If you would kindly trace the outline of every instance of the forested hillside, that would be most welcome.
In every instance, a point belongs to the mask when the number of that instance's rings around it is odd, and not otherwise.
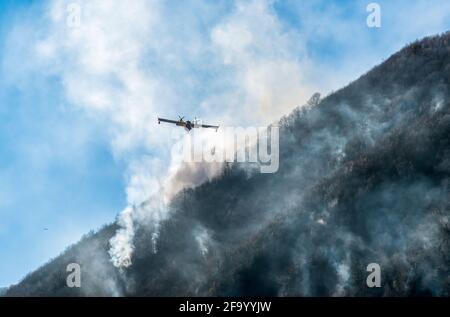
[[[133,265],[119,270],[112,265],[108,252],[108,242],[118,227],[113,223],[88,236],[8,290],[7,296],[226,296],[257,295],[280,296],[407,296],[411,295],[450,296],[450,33],[412,43],[348,86],[326,97],[317,105],[300,107],[280,120],[280,168],[276,174],[262,174],[247,169],[245,165],[228,165],[219,177],[194,189],[185,190],[177,195],[170,205],[172,216],[161,224],[157,253],[153,253],[151,225],[137,224]],[[72,262],[80,263],[82,268],[82,288],[66,288],[66,265]],[[380,288],[368,288],[366,283],[368,263],[378,263],[381,268],[382,284]]]

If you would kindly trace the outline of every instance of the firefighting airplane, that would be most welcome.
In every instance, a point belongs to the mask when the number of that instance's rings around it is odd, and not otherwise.
[[[162,123],[160,122],[172,123],[178,126],[183,127],[184,127],[187,132],[194,128],[212,128],[216,130],[216,133],[219,127],[220,126],[210,125],[206,125],[197,123],[197,120],[192,121],[186,120],[188,121],[183,121],[184,117],[179,117],[179,121],[174,120],[170,120],[158,117],[158,124]]]

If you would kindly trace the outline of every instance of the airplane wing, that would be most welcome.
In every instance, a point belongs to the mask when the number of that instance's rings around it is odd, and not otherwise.
[[[173,123],[176,124],[180,122],[178,121],[172,120],[161,118],[158,117],[158,123],[163,122],[169,123]]]
[[[212,128],[216,129],[216,131],[218,130],[219,126],[211,125],[206,125],[202,124],[197,126],[200,126],[198,127],[205,128]]]

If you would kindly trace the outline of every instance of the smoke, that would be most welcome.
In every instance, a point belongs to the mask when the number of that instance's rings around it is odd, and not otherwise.
[[[441,262],[448,263],[448,173],[450,164],[448,148],[448,77],[438,72],[448,68],[447,44],[440,43],[434,52],[423,59],[424,47],[413,47],[413,52],[394,59],[348,87],[326,98],[324,102],[299,108],[281,120],[280,172],[270,176],[251,173],[237,165],[225,169],[222,164],[184,163],[179,146],[183,131],[156,124],[156,116],[199,116],[207,123],[235,126],[264,126],[291,110],[314,91],[304,75],[341,83],[342,72],[349,62],[327,71],[313,69],[305,56],[305,35],[286,30],[273,11],[273,1],[199,2],[170,3],[136,0],[132,2],[91,0],[76,1],[81,10],[80,24],[74,27],[67,24],[67,1],[51,1],[44,23],[30,28],[21,41],[32,44],[30,58],[21,58],[24,65],[35,63],[40,73],[57,78],[62,83],[64,102],[85,112],[88,120],[104,129],[116,159],[125,163],[127,206],[119,215],[113,233],[105,232],[110,248],[105,255],[118,271],[135,277],[136,288],[127,292],[120,289],[120,277],[114,276],[104,284],[107,294],[120,295],[150,292],[175,295],[200,294],[238,295],[263,294],[341,295],[368,294],[358,275],[368,262],[379,261],[392,281],[384,294],[420,291],[442,294],[444,287],[435,280],[447,278]],[[334,23],[334,8],[301,3],[299,17],[313,37],[328,32],[345,44],[354,37],[370,51],[374,47],[359,39],[366,34],[352,24]],[[91,283],[99,287],[101,278],[95,276],[106,264],[102,255],[95,255],[106,243],[98,243],[81,256],[87,264],[92,256]],[[215,134],[205,131],[196,142],[210,141],[208,146],[213,147]],[[368,68],[375,59],[368,63],[358,61],[357,73]],[[309,6],[321,11],[320,27]],[[411,276],[416,278],[417,288],[411,287]],[[182,189],[200,188],[179,195]],[[356,60],[352,51],[347,59]],[[201,186],[220,175],[215,181]]]
[[[247,118],[253,124],[266,124],[279,119],[280,115],[289,113],[295,105],[307,98],[313,91],[309,84],[302,77],[302,73],[308,66],[302,41],[297,33],[290,33],[283,31],[281,24],[271,10],[271,1],[252,1],[248,2],[238,2],[233,13],[227,17],[212,30],[211,35],[213,46],[225,66],[232,67],[235,84],[228,98],[227,106],[238,111],[240,117]]]
[[[34,47],[38,67],[46,73],[61,78],[67,103],[84,111],[89,119],[106,131],[115,159],[125,162],[127,186],[125,190],[129,206],[118,215],[117,222],[121,227],[111,241],[110,255],[113,263],[119,267],[128,267],[132,263],[135,223],[143,221],[154,228],[153,244],[156,251],[159,222],[168,218],[168,203],[174,195],[184,188],[193,188],[221,174],[223,164],[183,163],[179,149],[180,137],[173,134],[173,127],[156,125],[157,116],[193,115],[214,123],[237,126],[242,125],[264,126],[286,113],[300,100],[312,92],[301,76],[301,69],[307,60],[301,60],[302,50],[295,34],[285,32],[271,8],[272,1],[235,2],[228,8],[225,17],[218,17],[212,12],[224,4],[200,2],[194,6],[196,11],[204,13],[205,21],[201,23],[193,16],[182,14],[189,4],[179,3],[177,9],[162,2],[138,0],[126,5],[123,1],[76,1],[80,15],[74,19],[80,22],[73,24],[72,8],[64,0],[53,0],[48,7],[47,25],[38,32]],[[205,131],[199,142],[203,142],[212,135]]]
[[[156,191],[147,194],[151,197],[124,213],[118,223],[123,227],[110,226],[95,237],[103,247],[112,236],[120,241],[113,250],[120,268],[132,261],[133,265],[121,270],[109,264],[116,283],[101,284],[98,277],[91,277],[98,288],[111,292],[110,284],[118,286],[117,294],[145,296],[287,296],[448,296],[450,283],[448,263],[450,254],[449,201],[450,93],[446,69],[450,63],[449,33],[411,45],[345,88],[323,99],[313,98],[308,106],[299,108],[280,121],[280,168],[276,174],[249,173],[246,167],[236,164],[221,169],[222,174],[208,183],[180,192],[178,188],[186,188],[189,179],[199,180],[214,174],[196,174],[199,168],[185,169],[179,155],[170,155],[172,168]],[[383,287],[370,289],[366,283],[367,267],[371,263],[380,264]],[[13,290],[19,293],[31,284],[35,293],[50,283],[35,283],[36,277],[52,275],[42,272]],[[83,250],[100,251],[100,257],[110,256],[91,241],[82,241],[77,247]],[[69,251],[63,260],[74,255]],[[135,177],[136,184],[144,182]],[[178,179],[181,184],[172,187]],[[121,287],[122,277],[127,279]]]
[[[134,208],[127,207],[124,211],[121,212],[120,217],[118,217],[118,225],[122,227],[118,230],[117,230],[116,234],[110,241],[111,247],[109,251],[113,264],[117,267],[127,267],[132,264],[131,260],[132,254],[134,250],[133,241],[134,234],[133,215]]]

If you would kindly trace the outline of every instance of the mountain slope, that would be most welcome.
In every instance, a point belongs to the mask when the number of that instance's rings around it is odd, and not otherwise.
[[[348,86],[327,97],[318,106],[299,108],[280,121],[280,170],[275,174],[258,174],[240,165],[227,166],[221,176],[194,189],[182,191],[170,205],[172,216],[162,224],[156,255],[151,246],[152,232],[145,223],[137,223],[133,266],[120,271],[111,265],[108,254],[108,241],[117,229],[114,223],[88,236],[8,290],[7,296],[40,296],[137,295],[141,296],[220,295],[328,296],[332,295],[367,296],[450,295],[450,178],[450,33],[411,44]],[[72,262],[80,263],[82,268],[82,286],[79,290],[66,287],[66,265]],[[383,287],[369,289],[366,285],[368,263],[380,263]]]

